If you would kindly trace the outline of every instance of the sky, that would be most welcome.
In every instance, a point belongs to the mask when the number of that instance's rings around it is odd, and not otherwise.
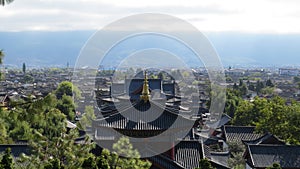
[[[112,22],[121,18],[135,14],[144,13],[157,13],[168,14],[185,20],[197,27],[201,32],[236,32],[255,33],[288,34],[296,34],[300,33],[300,0],[250,0],[194,0],[134,0],[15,0],[14,2],[4,7],[0,6],[0,31],[58,31],[81,30],[97,30]]]
[[[157,13],[170,15],[186,21],[195,27],[209,39],[217,51],[224,65],[288,65],[286,66],[295,65],[299,66],[300,60],[299,54],[300,52],[300,0],[184,0],[89,0],[15,0],[12,3],[5,6],[0,6],[0,49],[3,49],[5,53],[4,63],[20,66],[25,62],[32,66],[41,65],[66,65],[67,62],[73,65],[81,50],[84,45],[97,31],[114,22],[125,17],[136,14],[149,13]],[[166,28],[171,27],[175,29],[177,27],[164,21],[162,23]]]

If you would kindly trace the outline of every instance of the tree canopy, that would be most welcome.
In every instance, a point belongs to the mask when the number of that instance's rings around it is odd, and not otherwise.
[[[270,99],[255,97],[254,101],[251,102],[247,100],[243,100],[239,102],[239,104],[236,109],[232,123],[235,125],[256,126],[256,131],[262,133],[269,132],[288,142],[292,144],[300,144],[300,138],[299,134],[294,134],[300,132],[299,122],[300,118],[300,103],[294,102],[290,105],[286,105],[286,100],[278,96],[276,96]]]
[[[113,145],[113,153],[103,149],[102,155],[97,157],[90,152],[95,146],[87,135],[78,144],[76,141],[79,137],[79,133],[78,128],[72,129],[67,129],[66,120],[73,118],[74,106],[72,98],[69,94],[70,88],[70,83],[65,83],[61,85],[61,89],[55,91],[62,91],[63,94],[61,98],[57,98],[56,94],[49,94],[42,99],[35,100],[34,102],[22,102],[22,104],[17,104],[10,110],[1,110],[0,117],[0,144],[7,144],[16,142],[20,140],[27,140],[32,150],[32,155],[27,155],[23,154],[16,160],[12,159],[9,150],[1,159],[0,164],[0,168],[4,166],[12,166],[16,168],[43,168],[48,169],[71,168],[87,168],[85,169],[98,168],[142,168],[146,169],[151,167],[151,163],[147,161],[139,159],[140,156],[138,151],[132,147],[128,138],[121,138],[117,143]],[[94,118],[93,107],[87,106],[85,110],[87,118]],[[122,156],[130,155],[126,157]]]

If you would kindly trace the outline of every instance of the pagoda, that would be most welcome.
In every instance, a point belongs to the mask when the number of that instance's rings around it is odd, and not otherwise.
[[[111,147],[113,143],[123,136],[128,136],[134,147],[138,149],[142,157],[145,157],[150,160],[155,168],[176,168],[197,167],[200,159],[204,157],[204,150],[199,135],[195,135],[195,127],[199,125],[199,119],[191,118],[199,112],[194,112],[193,109],[184,108],[181,104],[185,98],[176,95],[176,83],[173,81],[166,83],[159,79],[149,79],[145,70],[143,78],[125,79],[124,84],[111,84],[110,92],[110,96],[98,96],[99,109],[102,114],[92,121],[92,128],[93,140],[101,146],[107,147]],[[183,153],[187,155],[192,152],[193,160],[184,159]]]

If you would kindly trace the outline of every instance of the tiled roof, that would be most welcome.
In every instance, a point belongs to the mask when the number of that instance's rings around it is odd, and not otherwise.
[[[141,87],[142,86],[143,86],[144,79],[126,79],[125,81],[125,85],[126,93],[131,96],[133,93],[135,91]],[[153,90],[154,90],[156,89],[161,90],[161,79],[148,79],[149,88]]]
[[[216,129],[221,127],[228,123],[229,121],[230,123],[231,118],[232,117],[230,117],[226,114],[223,113],[221,116],[220,120],[219,120],[216,122],[212,124],[209,124],[210,127],[211,125],[211,127]]]
[[[268,133],[266,133],[266,134],[254,140],[243,140],[242,139],[243,143],[248,144],[256,144],[254,145],[263,144],[279,144],[283,145],[286,143],[282,141],[272,134]]]
[[[164,93],[171,94],[171,95],[175,95],[175,85],[172,83],[164,83],[162,87],[163,87],[163,89]]]
[[[296,146],[278,145],[248,145],[248,150],[250,157],[248,161],[247,162],[252,166],[258,168],[263,168],[269,166],[270,166],[274,163],[278,163],[280,164],[282,168],[300,168],[300,146]]]
[[[151,161],[151,162],[156,164],[165,169],[183,169],[184,167],[172,160],[167,157],[165,157],[162,155],[156,155],[158,156],[153,156],[148,159]]]
[[[116,129],[139,130],[164,130],[168,129],[172,126],[173,127],[181,127],[186,125],[186,123],[188,127],[194,121],[185,118],[179,115],[174,111],[170,111],[153,102],[147,103],[140,102],[121,111],[109,116],[105,118],[94,120],[93,123],[94,127],[98,128],[99,127],[107,127]],[[158,112],[162,112],[161,115],[154,120],[149,122],[140,121],[138,122],[130,120],[132,119],[146,119],[150,115],[147,113],[153,114]],[[179,126],[172,125],[176,121],[174,120],[178,120]]]
[[[228,142],[241,142],[243,140],[245,141],[254,140],[262,136],[263,135],[254,133],[255,127],[253,126],[224,126],[224,130],[225,140]]]
[[[125,92],[125,87],[124,83],[113,83],[111,87],[110,88],[112,94],[120,94]]]
[[[203,157],[208,159],[214,164],[216,165],[213,165],[217,168],[229,168],[228,165],[228,160],[230,156],[230,153],[228,152],[212,152],[209,146],[208,146],[204,144],[203,145],[203,151],[205,156]]]
[[[174,160],[170,159],[172,158],[167,154],[161,154],[154,156],[148,158],[155,166],[159,165],[157,166],[167,169],[193,169],[197,167],[199,167],[199,161],[204,157],[203,154],[202,144],[200,142],[196,141],[181,141],[175,146],[174,151]]]
[[[11,152],[14,157],[18,157],[23,153],[27,155],[30,155],[31,149],[27,144],[9,144],[7,145],[0,145],[0,152],[6,152],[4,151],[8,148],[11,148]]]
[[[210,160],[215,163],[225,167],[228,167],[228,160],[230,156],[230,153],[228,152],[210,152]]]
[[[184,168],[191,169],[195,168],[199,166],[199,162],[203,157],[203,155],[201,143],[200,143],[197,141],[181,141],[180,143],[175,146],[175,161],[184,167]]]

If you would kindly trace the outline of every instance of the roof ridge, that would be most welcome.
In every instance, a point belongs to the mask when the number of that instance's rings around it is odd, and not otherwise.
[[[228,125],[224,125],[224,127],[234,127],[239,128],[237,127],[244,128],[255,128],[257,126],[242,126]]]

